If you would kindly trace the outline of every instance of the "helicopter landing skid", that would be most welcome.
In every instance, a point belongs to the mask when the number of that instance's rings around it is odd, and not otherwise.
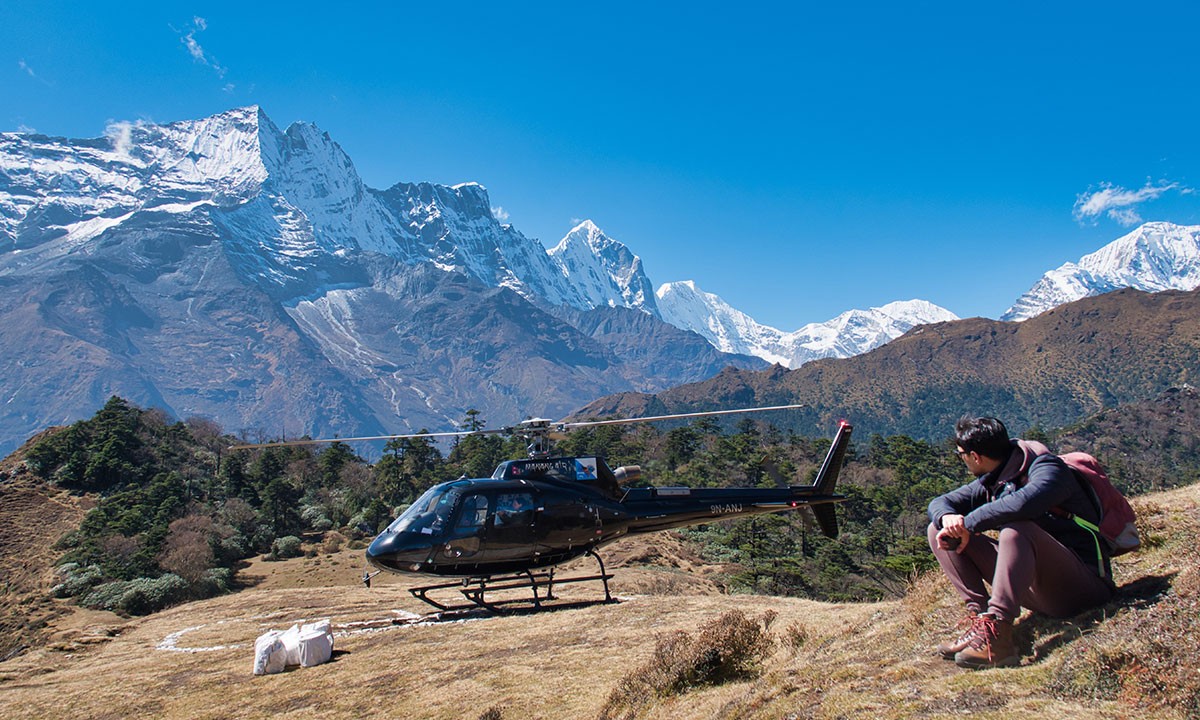
[[[593,551],[587,551],[599,563],[600,573],[596,575],[556,578],[553,567],[545,570],[531,570],[505,575],[464,578],[460,581],[410,588],[409,592],[416,598],[444,612],[454,612],[482,608],[498,614],[512,612],[517,608],[534,611],[553,608],[574,607],[616,602],[610,592],[608,581],[613,575],[606,573],[602,559]],[[579,602],[559,603],[554,594],[554,586],[575,583],[598,581],[602,581],[605,599]],[[431,591],[446,590],[456,588],[469,603],[448,604],[429,597]],[[486,594],[524,589],[529,589],[533,596],[489,600]]]

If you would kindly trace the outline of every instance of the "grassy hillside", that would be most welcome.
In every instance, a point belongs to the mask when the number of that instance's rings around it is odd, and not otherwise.
[[[410,581],[380,576],[369,590],[358,584],[362,553],[344,550],[279,562],[252,561],[238,573],[249,589],[135,618],[68,608],[48,621],[49,643],[0,664],[0,717],[203,718],[290,716],[338,718],[599,718],[607,706],[611,717],[832,718],[838,717],[925,718],[960,717],[967,708],[982,717],[1184,718],[1200,715],[1200,655],[1193,644],[1178,640],[1196,634],[1200,607],[1200,486],[1143,496],[1136,504],[1147,549],[1115,562],[1121,593],[1108,606],[1061,623],[1026,616],[1017,626],[1023,655],[1021,667],[980,672],[962,671],[930,651],[957,618],[958,608],[938,574],[925,575],[901,601],[835,604],[775,597],[719,594],[706,578],[711,570],[664,534],[612,546],[620,603],[538,614],[411,626],[394,622],[426,610],[405,591]],[[751,678],[644,696],[632,715],[610,699],[657,671],[662,641],[680,632],[700,641],[733,608],[755,621],[773,614],[768,655]],[[251,676],[252,640],[263,631],[318,617],[331,618],[337,634],[334,662],[266,677]],[[591,588],[575,587],[570,597],[596,592]]]
[[[976,318],[923,326],[875,350],[852,358],[811,362],[791,372],[781,367],[759,372],[728,369],[710,380],[651,395],[624,394],[598,400],[576,415],[629,417],[706,409],[801,403],[807,408],[787,417],[788,426],[801,434],[820,436],[844,417],[852,420],[860,433],[900,434],[940,441],[963,413],[989,414],[1004,418],[1011,428],[1021,432],[1032,426],[1057,427],[1068,425],[1109,407],[1152,398],[1174,385],[1200,385],[1200,291],[1148,293],[1127,289],[1066,304],[1020,324]]]

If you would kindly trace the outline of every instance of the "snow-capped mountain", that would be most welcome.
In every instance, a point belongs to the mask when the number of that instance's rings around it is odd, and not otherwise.
[[[1190,290],[1200,286],[1200,226],[1182,226],[1164,222],[1151,222],[1083,257],[1076,263],[1069,262],[1047,273],[1003,314],[1001,320],[1026,320],[1060,304],[1126,287],[1152,292],[1170,289]]]
[[[953,313],[929,302],[920,300],[900,301],[867,310],[849,310],[826,322],[809,324],[793,332],[786,332],[759,323],[729,305],[716,295],[702,291],[691,281],[665,283],[657,290],[658,306],[663,319],[677,326],[697,332],[724,352],[753,355],[794,369],[812,360],[829,357],[848,357],[868,351],[902,335],[914,326],[958,319]]]
[[[669,327],[659,319],[639,258],[588,222],[574,230],[553,252],[493,217],[487,191],[479,184],[398,183],[383,191],[364,186],[347,154],[325,133],[309,123],[294,123],[283,132],[257,106],[167,125],[117,123],[104,138],[78,139],[0,133],[0,345],[0,453],[38,429],[91,415],[112,393],[180,416],[204,415],[252,436],[356,434],[452,427],[472,407],[497,424],[532,414],[557,417],[603,393],[661,388],[710,376],[730,364],[758,368],[760,361],[723,355],[698,336]]]
[[[22,250],[22,265],[75,253],[107,230],[150,215],[185,215],[202,208],[222,210],[212,216],[220,231],[242,245],[246,273],[279,297],[310,294],[317,285],[354,280],[342,276],[346,258],[358,252],[378,253],[408,264],[430,260],[443,270],[468,273],[490,287],[509,287],[528,299],[585,309],[596,306],[598,292],[605,282],[635,301],[646,281],[637,258],[594,228],[584,234],[604,240],[589,265],[584,253],[570,253],[570,269],[548,253],[542,245],[492,217],[487,190],[475,182],[450,187],[425,183],[399,183],[382,192],[364,186],[348,156],[327,134],[309,123],[295,123],[283,132],[255,105],[203,119],[162,125],[119,124],[104,138],[76,141],[38,135],[0,134],[0,170],[8,180],[0,189],[0,250]]]
[[[622,244],[605,235],[591,220],[585,220],[573,229],[548,253],[557,264],[563,275],[577,291],[588,309],[596,307],[626,307],[639,309],[654,315],[658,314],[652,285],[642,269],[641,259]]]

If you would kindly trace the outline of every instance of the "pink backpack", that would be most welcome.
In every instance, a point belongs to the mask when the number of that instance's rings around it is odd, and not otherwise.
[[[1097,506],[1101,509],[1099,527],[1076,516],[1071,518],[1079,525],[1099,534],[1107,541],[1113,557],[1138,550],[1141,545],[1137,530],[1134,511],[1122,493],[1113,486],[1101,465],[1092,455],[1082,452],[1070,452],[1058,456],[1091,488]]]

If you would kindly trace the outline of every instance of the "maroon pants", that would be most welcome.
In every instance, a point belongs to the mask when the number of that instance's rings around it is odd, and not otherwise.
[[[928,539],[933,552],[941,567],[970,610],[977,613],[989,612],[1001,620],[1011,621],[1018,618],[1022,607],[1054,617],[1068,617],[1108,601],[1114,590],[1094,569],[1087,566],[1070,550],[1032,521],[1017,521],[1000,529],[998,540],[982,534],[973,535],[962,554],[939,548],[936,542],[937,527],[931,523],[928,529]]]

